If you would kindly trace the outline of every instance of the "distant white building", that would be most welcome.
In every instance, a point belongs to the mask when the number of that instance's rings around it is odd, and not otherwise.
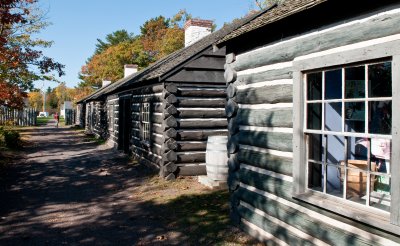
[[[60,113],[60,117],[65,117],[65,110],[68,109],[72,109],[72,102],[70,101],[65,101],[63,105],[61,107]]]

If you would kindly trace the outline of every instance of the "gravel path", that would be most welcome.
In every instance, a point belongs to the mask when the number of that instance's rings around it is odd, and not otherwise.
[[[0,245],[132,245],[141,244],[148,238],[154,238],[167,231],[160,222],[147,219],[148,215],[145,208],[132,198],[133,191],[141,182],[143,174],[128,165],[126,157],[104,145],[98,145],[88,140],[80,133],[68,128],[55,128],[55,121],[46,126],[33,128],[24,133],[30,136],[30,142],[36,144],[27,148],[25,158],[11,170],[5,184],[0,191]]]

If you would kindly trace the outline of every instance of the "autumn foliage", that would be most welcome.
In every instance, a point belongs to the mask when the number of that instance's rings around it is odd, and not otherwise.
[[[183,48],[184,44],[184,36],[183,23],[191,16],[181,9],[171,20],[161,16],[146,21],[140,28],[141,32],[139,36],[130,35],[124,30],[119,30],[106,36],[106,42],[98,39],[95,53],[82,68],[80,73],[80,77],[83,81],[79,86],[87,86],[100,87],[103,80],[109,80],[114,82],[122,78],[124,73],[123,68],[124,64],[137,64],[141,70],[152,63],[168,55],[177,50]]]
[[[42,51],[37,48],[45,48],[51,46],[51,42],[39,39],[32,38],[32,35],[37,33],[48,24],[42,20],[42,15],[40,11],[36,6],[37,0],[0,0],[0,71],[1,95],[0,105],[6,105],[10,107],[21,107],[24,93],[20,92],[32,88],[33,81],[40,80],[55,80],[55,75],[49,74],[54,71],[59,76],[64,75],[63,68],[64,66],[56,62],[51,58],[44,56]]]
[[[20,109],[24,106],[24,101],[22,100],[26,97],[26,93],[22,92],[19,88],[19,87],[15,85],[11,85],[0,81],[0,105],[7,105],[8,107]]]

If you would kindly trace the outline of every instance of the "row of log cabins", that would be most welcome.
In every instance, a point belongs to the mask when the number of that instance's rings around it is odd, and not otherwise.
[[[88,97],[80,101],[80,108],[85,108],[85,128],[87,132],[109,140],[115,146],[119,149],[132,154],[156,166],[160,171],[160,175],[168,179],[174,178],[178,175],[206,175],[205,162],[206,143],[208,136],[221,135],[227,135],[227,121],[225,113],[226,93],[226,83],[224,77],[225,48],[214,50],[213,44],[235,28],[237,24],[232,24],[202,38],[198,34],[202,29],[205,34],[210,33],[212,22],[194,19],[185,24],[186,36],[196,36],[201,39],[196,42],[186,42],[190,45],[164,58],[145,69],[130,75],[116,82],[104,87]],[[192,26],[196,27],[191,35],[190,31]]]
[[[400,4],[396,1],[383,0],[378,2],[370,0],[346,2],[339,0],[287,0],[206,37],[199,42],[167,57],[145,70],[106,87],[84,102],[93,104],[97,101],[112,117],[106,117],[112,124],[116,144],[159,167],[164,178],[179,174],[202,174],[200,167],[204,161],[205,140],[209,134],[228,134],[228,165],[230,170],[229,185],[231,196],[231,217],[233,222],[248,233],[270,244],[289,245],[400,245],[400,162],[399,116],[392,113],[392,104],[400,105]],[[93,110],[91,106],[86,108],[86,112]],[[220,63],[223,56],[225,65]],[[129,140],[121,140],[130,135]]]

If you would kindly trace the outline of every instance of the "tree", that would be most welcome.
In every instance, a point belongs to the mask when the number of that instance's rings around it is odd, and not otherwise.
[[[29,106],[36,109],[37,111],[42,109],[43,105],[43,97],[41,92],[39,91],[31,91],[33,92],[29,92],[28,95]]]
[[[184,47],[184,26],[185,22],[193,17],[183,9],[181,10],[170,19],[166,19],[165,17],[161,16],[151,19],[145,22],[141,27],[141,39],[143,44],[143,48],[151,61],[155,61],[170,54],[171,53]]]
[[[67,92],[68,92],[68,88],[66,86],[64,82],[63,82],[58,85],[58,86],[54,88],[54,93],[56,97],[57,101],[57,108],[60,108],[63,103],[70,100],[69,96]]]
[[[123,30],[118,30],[110,34],[106,35],[105,41],[100,40],[102,39],[97,39],[97,42],[95,51],[95,55],[101,53],[111,46],[116,45],[123,42],[127,42],[134,41],[136,38],[133,33],[128,33],[126,30],[122,29]]]
[[[8,107],[15,108],[21,108],[25,105],[23,99],[26,98],[26,93],[22,92],[19,88],[19,87],[15,85],[11,85],[7,83],[0,81],[0,105],[7,105]]]
[[[123,77],[124,73],[123,66],[126,64],[137,64],[141,68],[146,67],[150,62],[149,58],[144,52],[142,44],[139,39],[132,42],[124,42],[110,47],[100,54],[93,56],[91,60],[81,69],[80,78],[84,81],[79,84],[79,87],[91,86],[99,88],[103,80],[117,81]]]
[[[34,80],[51,80],[56,81],[55,75],[50,73],[54,72],[59,76],[64,75],[63,65],[55,61],[51,58],[44,56],[42,52],[39,48],[47,48],[51,46],[52,42],[31,37],[38,33],[49,24],[43,21],[43,15],[36,4],[38,0],[1,0],[0,5],[0,81],[3,85],[10,88],[2,90],[10,92],[14,90],[14,94],[8,96],[17,100],[16,95],[19,95],[19,102],[14,105],[22,105],[23,95],[23,90],[32,89]],[[2,100],[3,103],[11,101],[8,100]],[[15,90],[22,90],[16,94]],[[11,107],[11,103],[6,105]]]
[[[141,34],[134,38],[111,45],[111,39],[108,40],[109,47],[97,54],[91,57],[82,68],[80,74],[80,78],[82,81],[79,85],[79,87],[91,86],[99,88],[103,80],[110,80],[114,82],[122,78],[124,73],[123,68],[124,64],[137,64],[141,69],[175,51],[184,47],[184,34],[183,25],[186,20],[191,17],[185,10],[181,10],[171,19],[167,19],[162,16],[155,17],[145,22],[140,28]],[[123,40],[117,37],[126,37],[127,31],[118,35],[114,32],[110,37],[116,37],[112,40]]]

